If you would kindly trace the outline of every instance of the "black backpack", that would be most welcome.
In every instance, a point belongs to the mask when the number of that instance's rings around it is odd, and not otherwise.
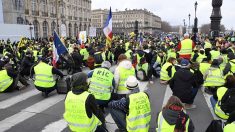
[[[221,108],[224,112],[229,114],[234,111],[235,111],[235,89],[229,89],[229,91],[228,89],[223,97],[222,96],[221,103]]]

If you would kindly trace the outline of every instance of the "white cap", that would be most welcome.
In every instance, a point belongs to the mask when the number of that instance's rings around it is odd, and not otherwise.
[[[189,37],[189,35],[190,34],[186,33],[185,32],[184,37]]]
[[[129,76],[126,81],[125,83],[125,87],[129,89],[130,90],[132,90],[138,88],[138,84],[139,82],[135,76]]]
[[[111,67],[111,63],[108,61],[104,61],[101,65],[101,67],[104,67],[109,69]]]

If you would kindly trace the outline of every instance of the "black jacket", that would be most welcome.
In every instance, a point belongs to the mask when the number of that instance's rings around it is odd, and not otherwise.
[[[186,102],[190,99],[191,99],[193,95],[192,96],[192,91],[193,87],[195,87],[197,86],[194,74],[188,69],[186,69],[182,68],[177,71],[176,72],[173,77],[170,81],[170,88],[171,88],[173,92],[173,96],[174,95],[181,99],[182,102]]]

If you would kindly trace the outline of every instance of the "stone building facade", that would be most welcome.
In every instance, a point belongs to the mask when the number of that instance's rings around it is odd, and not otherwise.
[[[61,35],[61,25],[65,25],[66,29],[66,36],[73,37],[77,36],[79,31],[87,31],[91,25],[91,0],[2,0],[3,8],[4,23],[11,24],[19,24],[34,25],[34,36],[37,38],[41,37],[45,38],[51,36],[55,29]]]
[[[112,12],[113,26],[113,32],[117,34],[127,34],[134,31],[135,21],[138,21],[138,24],[139,32],[144,32],[153,34],[160,31],[161,27],[161,18],[145,9],[139,9],[127,10],[127,9],[124,11],[118,11]],[[101,34],[104,23],[105,24],[109,10],[105,9],[104,10],[100,9],[95,9],[97,10],[92,10],[92,14],[91,16],[92,22],[92,26],[97,28],[98,35],[99,34]]]

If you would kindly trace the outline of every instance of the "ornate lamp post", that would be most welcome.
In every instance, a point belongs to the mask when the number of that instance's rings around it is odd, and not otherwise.
[[[191,14],[188,15],[189,19],[189,24],[188,29],[188,33],[190,33],[190,20]]]
[[[220,28],[220,22],[222,18],[221,14],[221,10],[220,7],[222,6],[223,0],[212,0],[212,6],[213,8],[212,13],[210,18],[211,20],[211,37],[213,37],[214,38],[219,36]]]
[[[198,24],[198,20],[196,15],[197,7],[198,4],[196,0],[194,7],[195,5],[195,13],[194,26],[193,30],[194,34],[198,33],[198,27],[197,29]]]
[[[183,34],[187,33],[186,32],[186,28],[185,19],[183,19],[183,26],[184,24],[183,29]]]

